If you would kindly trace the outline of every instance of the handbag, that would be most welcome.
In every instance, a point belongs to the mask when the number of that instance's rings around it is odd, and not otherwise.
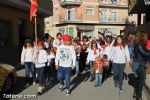
[[[132,59],[132,65],[131,63],[132,71],[135,72],[136,72],[139,66],[139,62],[138,61],[134,59],[133,61]]]

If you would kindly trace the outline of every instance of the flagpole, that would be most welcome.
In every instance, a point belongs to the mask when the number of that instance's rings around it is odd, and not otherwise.
[[[34,18],[35,23],[34,27],[35,25],[35,43],[37,47],[37,19],[36,14]]]

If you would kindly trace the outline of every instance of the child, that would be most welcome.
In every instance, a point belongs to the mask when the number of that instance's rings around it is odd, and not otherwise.
[[[63,83],[63,78],[65,78],[66,88],[67,90],[66,95],[69,95],[70,93],[70,87],[71,73],[71,69],[73,70],[75,68],[76,58],[75,50],[73,46],[71,46],[71,37],[68,35],[63,35],[62,40],[63,38],[63,44],[59,46],[56,53],[55,64],[57,71],[57,76],[58,80],[60,83],[59,91],[62,91],[63,89],[64,81]]]
[[[45,74],[45,68],[47,60],[47,52],[43,49],[43,45],[44,45],[43,41],[39,41],[37,44],[38,48],[37,46],[35,53],[34,54],[35,65],[38,76],[37,78],[39,81],[38,91],[38,95],[41,95],[42,93],[44,82],[44,77],[45,79],[44,75],[45,76],[44,72]]]
[[[92,69],[92,70],[95,74],[95,85],[94,86],[96,87],[101,86],[102,82],[102,76],[104,64],[103,62],[103,58],[97,57],[96,57],[93,68]]]
[[[112,63],[113,73],[113,77],[116,89],[118,86],[120,91],[121,90],[122,90],[123,81],[124,75],[124,71],[126,63],[129,63],[130,61],[130,56],[128,47],[126,43],[125,44],[124,36],[123,38],[120,34],[116,39],[114,44],[112,48]]]
[[[103,61],[104,65],[103,74],[103,81],[107,79],[106,78],[108,77],[108,71],[109,63],[108,56],[107,55],[103,55]]]
[[[75,72],[76,78],[79,74],[80,67],[79,69],[80,65],[80,58],[81,46],[79,40],[80,39],[74,39],[74,44],[71,44],[74,46],[76,53],[76,63]]]
[[[23,49],[21,55],[21,64],[25,66],[25,75],[26,79],[25,77],[26,81],[26,86],[25,84],[26,87],[29,86],[29,81],[30,71],[31,71],[33,79],[33,84],[35,84],[35,66],[33,62],[34,51],[34,47],[33,42],[29,39],[28,38],[25,42],[24,47],[23,45]]]
[[[48,55],[47,58],[48,56],[48,61],[47,66],[49,67],[48,71],[49,69],[48,78],[49,80],[50,74],[54,73],[51,71],[54,71],[55,63],[54,65],[55,61],[55,53],[54,48],[52,48],[48,51]]]
[[[91,43],[91,48],[88,48],[87,51],[88,53],[87,60],[86,64],[88,65],[88,63],[91,70],[94,64],[95,59],[98,55],[99,57],[100,52],[99,54],[99,49],[98,49],[96,41],[93,40]],[[91,76],[91,80],[89,81],[93,81],[94,79],[94,75],[91,71],[90,76]]]

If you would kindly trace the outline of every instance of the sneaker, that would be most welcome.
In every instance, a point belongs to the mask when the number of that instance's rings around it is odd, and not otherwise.
[[[60,85],[59,87],[59,91],[63,91],[63,85]]]
[[[37,82],[33,82],[33,85],[37,84],[35,83]]]
[[[122,89],[123,91],[122,87],[119,87],[120,92]]]
[[[102,83],[100,83],[99,86],[102,86]]]
[[[69,91],[67,88],[66,95],[70,95],[70,90]]]

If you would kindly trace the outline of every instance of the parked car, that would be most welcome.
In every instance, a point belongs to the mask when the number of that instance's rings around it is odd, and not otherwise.
[[[8,64],[0,63],[0,92],[5,93],[9,93],[13,91],[14,87],[14,86],[16,82],[17,75],[15,67],[12,66]]]

